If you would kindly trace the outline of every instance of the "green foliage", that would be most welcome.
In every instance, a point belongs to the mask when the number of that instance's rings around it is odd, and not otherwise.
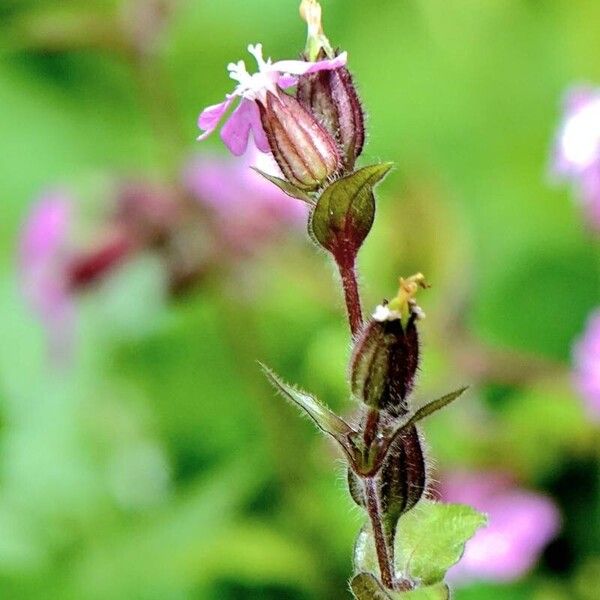
[[[447,570],[459,560],[463,553],[465,544],[477,531],[486,524],[486,517],[469,506],[434,502],[429,500],[422,500],[413,510],[403,515],[398,523],[395,545],[396,553],[396,567],[398,572],[427,586],[436,584],[442,581]],[[377,573],[378,569],[373,540],[369,527],[365,527],[359,535],[355,549],[355,570]]]
[[[447,600],[450,598],[449,589],[445,584],[441,583],[431,586],[422,586],[410,591],[402,592],[388,590],[384,589],[374,576],[369,573],[358,573],[351,581],[350,586],[356,600]]]
[[[353,577],[350,583],[350,586],[356,600],[391,600],[393,597],[400,596],[396,594],[390,596],[393,592],[386,591],[374,576],[369,573],[359,573]]]
[[[449,600],[450,596],[449,587],[442,583],[433,585],[421,587],[409,592],[404,593],[401,597],[401,600]]]

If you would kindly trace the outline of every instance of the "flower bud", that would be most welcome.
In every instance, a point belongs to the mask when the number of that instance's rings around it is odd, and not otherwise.
[[[375,478],[377,493],[379,499],[385,536],[389,544],[393,544],[397,524],[400,517],[414,507],[424,494],[427,484],[426,476],[427,468],[420,435],[416,427],[412,426],[405,431],[391,444],[380,469]],[[348,486],[352,498],[357,505],[366,507],[366,503],[363,480],[350,468],[347,475]]]
[[[274,157],[283,173],[290,183],[305,191],[313,191],[319,188],[328,178],[336,173],[341,167],[341,160],[335,139],[322,127],[311,113],[299,103],[297,99],[283,92],[276,93],[268,92],[265,101],[258,103],[262,124]]]
[[[400,516],[415,506],[422,496],[426,488],[426,465],[418,429],[414,426],[405,431],[391,446],[379,474],[379,485],[381,492],[382,512],[386,515],[386,519],[395,524]]]
[[[405,328],[400,318],[382,322],[372,319],[365,328],[356,343],[351,362],[351,388],[355,397],[370,407],[388,411],[397,415],[404,414],[409,410],[405,399],[412,389],[419,359],[419,346],[418,335],[415,323],[416,318],[412,315]]]
[[[345,66],[334,70],[318,72],[301,76],[298,81],[297,98],[312,114],[316,116],[321,124],[335,139],[341,150],[344,170],[348,172],[352,171],[357,157],[361,154],[365,140],[364,113],[350,73]]]
[[[420,287],[427,287],[421,273],[405,279],[400,277],[400,288],[398,294],[391,302],[378,306],[371,320],[362,331],[355,345],[350,365],[351,388],[354,396],[368,406],[381,410],[385,410],[396,416],[408,413],[407,395],[412,391],[419,360],[419,341],[416,322],[425,315],[415,302],[414,297]]]

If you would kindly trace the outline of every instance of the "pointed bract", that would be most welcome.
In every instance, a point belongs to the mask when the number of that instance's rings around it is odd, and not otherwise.
[[[348,436],[355,432],[349,424],[312,396],[289,385],[284,382],[272,371],[267,366],[260,364],[265,374],[274,387],[286,398],[302,409],[314,421],[318,428],[332,437],[340,444],[345,452],[350,452],[350,447],[348,441]]]

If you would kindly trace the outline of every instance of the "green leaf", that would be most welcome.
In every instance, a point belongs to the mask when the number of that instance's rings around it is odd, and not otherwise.
[[[487,521],[486,517],[469,506],[456,504],[445,504],[423,499],[415,508],[400,518],[395,540],[396,560],[396,570],[407,578],[421,581],[425,585],[433,585],[442,582],[447,570],[459,561],[464,551],[465,544]],[[355,548],[355,566],[357,570],[377,573],[377,562],[374,545],[370,528],[365,527],[359,535]]]
[[[350,585],[353,594],[356,600],[392,600],[394,597],[390,595],[373,575],[369,573],[362,572],[358,574],[351,580]]]
[[[376,184],[383,179],[392,167],[392,163],[383,163],[366,167],[336,181],[330,185],[323,191],[311,216],[310,229],[313,236],[322,247],[336,255],[355,255],[372,227],[375,214],[375,200],[373,194],[373,189]]]
[[[414,590],[407,592],[402,592],[398,597],[402,600],[449,600],[450,596],[450,591],[447,585],[443,583],[439,583],[431,586],[420,587]]]
[[[348,435],[354,432],[349,424],[312,396],[284,382],[272,371],[267,366],[260,364],[265,374],[274,387],[286,398],[290,400],[306,412],[321,430],[330,435],[340,443],[345,451],[349,451],[348,440]]]
[[[311,205],[315,205],[315,200],[307,193],[286,180],[275,176],[270,175],[255,167],[250,167],[256,172],[278,187],[289,196],[298,199]]]
[[[350,586],[353,594],[357,600],[450,600],[449,588],[445,584],[441,583],[432,586],[420,587],[414,590],[404,592],[387,590],[382,585],[372,574],[363,572],[356,575],[351,581]]]

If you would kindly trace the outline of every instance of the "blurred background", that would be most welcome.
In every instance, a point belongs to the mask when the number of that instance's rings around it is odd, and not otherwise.
[[[245,45],[261,41],[272,58],[295,58],[304,47],[305,31],[294,0],[3,0],[0,6],[0,597],[9,599],[346,599],[353,541],[364,519],[346,492],[343,469],[334,448],[268,387],[257,366],[258,359],[343,413],[352,413],[345,376],[350,342],[333,266],[306,239],[304,209],[251,176],[247,160],[228,157],[218,136],[196,143],[198,113],[232,89],[224,66],[247,56]],[[600,584],[599,383],[581,381],[600,370],[600,332],[590,318],[599,302],[600,248],[595,230],[572,188],[553,182],[550,163],[566,90],[576,83],[600,84],[600,3],[563,0],[382,0],[371,2],[324,0],[324,21],[331,42],[345,49],[368,115],[368,143],[360,164],[392,159],[398,166],[380,188],[376,224],[360,256],[361,282],[367,311],[396,290],[397,277],[422,270],[434,286],[421,296],[424,355],[416,401],[422,402],[468,383],[466,397],[425,424],[435,492],[450,500],[470,502],[490,514],[490,526],[453,572],[456,600],[596,599]]]

